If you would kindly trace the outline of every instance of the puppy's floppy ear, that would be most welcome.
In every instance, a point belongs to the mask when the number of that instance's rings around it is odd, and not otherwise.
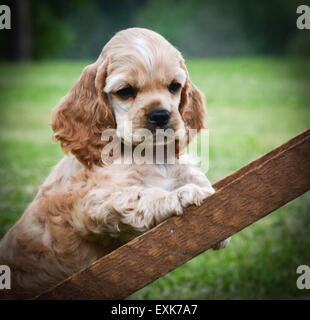
[[[205,98],[201,91],[192,83],[189,77],[188,72],[183,61],[181,64],[183,69],[185,69],[187,76],[186,82],[182,90],[180,103],[179,107],[179,111],[181,115],[185,125],[186,129],[196,129],[198,134],[201,129],[205,128],[206,109],[205,102]]]
[[[177,145],[176,152],[178,156],[184,152],[186,147],[192,140],[195,137],[196,133],[199,133],[201,129],[205,128],[206,109],[205,102],[205,98],[203,94],[196,87],[191,81],[188,74],[184,61],[181,61],[181,67],[185,70],[187,77],[186,82],[182,90],[181,95],[181,100],[179,106],[179,111],[183,120],[185,125],[186,135],[186,139],[182,139]],[[195,129],[190,131],[189,129]]]
[[[66,152],[70,152],[76,156],[78,160],[90,168],[93,164],[102,166],[101,155],[101,150],[107,142],[101,141],[101,135],[104,130],[108,128],[115,128],[116,124],[114,116],[108,105],[106,96],[103,91],[107,70],[107,62],[103,62],[101,57],[93,64],[88,66],[83,70],[82,74],[68,94],[61,100],[57,107],[53,110],[51,126],[54,131],[54,138],[60,141],[62,149]]]

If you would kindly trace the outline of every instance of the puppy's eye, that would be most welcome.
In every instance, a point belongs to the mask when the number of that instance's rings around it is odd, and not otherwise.
[[[130,98],[134,98],[135,97],[137,92],[135,91],[137,90],[130,86],[125,88],[124,88],[116,92],[117,95],[123,99],[126,100]]]
[[[181,86],[180,83],[176,82],[172,82],[168,87],[168,90],[173,94],[177,93]]]

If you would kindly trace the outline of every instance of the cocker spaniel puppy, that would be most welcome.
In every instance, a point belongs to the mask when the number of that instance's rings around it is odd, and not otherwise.
[[[214,191],[206,176],[190,163],[180,162],[189,128],[198,131],[204,127],[205,107],[203,96],[191,81],[180,52],[158,34],[146,29],[132,28],[117,33],[106,45],[96,62],[86,67],[72,89],[60,102],[53,112],[52,124],[55,139],[60,141],[62,148],[67,155],[56,165],[21,218],[9,231],[0,242],[0,265],[9,265],[12,273],[12,288],[16,298],[32,297],[76,272],[172,215],[181,215],[184,208],[192,204],[198,205]],[[115,161],[124,155],[124,146],[132,142],[131,154],[137,146],[141,129],[148,129],[154,137],[158,129],[171,129],[175,134],[175,164],[161,163],[124,163]],[[114,149],[103,152],[111,141],[103,139],[102,134],[113,129],[121,142],[118,157]],[[215,247],[224,247],[229,241],[224,241]],[[130,123],[132,132],[127,132]],[[157,145],[156,138],[151,148]]]

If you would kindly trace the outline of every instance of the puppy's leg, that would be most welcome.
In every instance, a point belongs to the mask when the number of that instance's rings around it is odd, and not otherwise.
[[[143,217],[138,224],[146,225],[147,229],[175,214],[178,215],[182,214],[183,209],[193,204],[199,206],[205,198],[211,195],[215,192],[210,183],[206,178],[207,182],[201,187],[194,184],[187,184],[179,188],[172,192],[164,192],[161,190],[156,190],[155,188],[149,189],[141,194],[141,198],[138,205],[138,212],[143,212]],[[228,238],[211,247],[215,250],[219,250],[224,248],[230,243],[230,238]],[[127,223],[131,223],[129,220]]]
[[[181,196],[182,207],[186,207],[193,204],[196,205],[201,205],[202,201],[206,198],[211,195],[215,192],[210,182],[204,174],[198,169],[194,167],[188,167],[188,170],[184,170],[182,175],[180,176],[179,183],[186,183],[178,189]],[[230,242],[231,238],[230,237],[214,245],[211,249],[218,250],[225,248]]]
[[[114,210],[121,213],[121,222],[130,225],[139,230],[144,231],[158,224],[169,217],[175,215],[182,215],[183,209],[179,196],[177,192],[170,192],[157,187],[144,189],[139,187],[131,187],[121,192],[115,193],[112,197],[113,201],[112,202]]]
[[[230,237],[226,239],[220,242],[219,242],[213,246],[212,247],[213,250],[218,250],[226,248],[230,242],[231,238],[232,237]]]
[[[99,189],[93,189],[79,205],[79,209],[74,211],[80,215],[74,220],[78,222],[78,225],[84,227],[83,234],[94,233],[98,234],[106,233],[115,238],[119,236],[124,230],[132,229],[138,232],[144,232],[172,215],[178,215],[182,214],[183,210],[181,202],[177,192],[169,192],[159,188],[145,188],[133,186],[125,188],[120,191],[110,193],[105,190]]]
[[[213,188],[210,186],[204,186],[202,187],[193,183],[189,183],[183,186],[182,186],[175,190],[179,197],[183,208],[185,208],[191,205],[193,205],[200,206],[202,203],[204,199],[211,195],[215,192]]]
[[[120,191],[109,193],[105,190],[95,189],[90,192],[84,205],[88,221],[84,222],[83,225],[87,225],[94,233],[106,232],[115,237],[129,227],[139,232],[143,232],[151,228],[166,219],[174,215],[181,215],[183,212],[183,208],[193,204],[199,205],[203,199],[212,193],[214,189],[206,188],[201,188],[193,184],[189,184],[172,191],[168,191],[158,187],[145,188],[134,186],[125,188]]]
[[[129,229],[133,230],[139,233],[144,232],[168,218],[174,215],[181,215],[183,212],[183,208],[191,204],[195,204],[199,205],[203,199],[214,192],[211,188],[202,188],[195,185],[188,184],[177,189],[171,192],[158,188],[152,188],[130,187],[117,192],[112,193],[99,189],[92,190],[87,197],[87,201],[83,204],[86,209],[86,214],[83,215],[83,226],[87,226],[87,230],[93,233],[106,233],[115,238],[119,237],[122,232]],[[216,249],[220,249],[223,245],[227,244],[227,239],[226,242],[217,246]]]

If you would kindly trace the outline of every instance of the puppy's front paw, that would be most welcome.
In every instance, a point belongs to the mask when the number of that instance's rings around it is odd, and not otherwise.
[[[211,195],[215,192],[213,188],[211,187],[207,187],[203,188],[193,184],[187,184],[187,185],[180,187],[177,191],[178,196],[180,200],[182,207],[187,207],[191,205],[195,205],[197,206],[201,205],[202,201],[206,198]]]
[[[230,242],[231,238],[231,237],[228,238],[218,243],[213,246],[212,247],[213,250],[218,250],[226,248]]]

